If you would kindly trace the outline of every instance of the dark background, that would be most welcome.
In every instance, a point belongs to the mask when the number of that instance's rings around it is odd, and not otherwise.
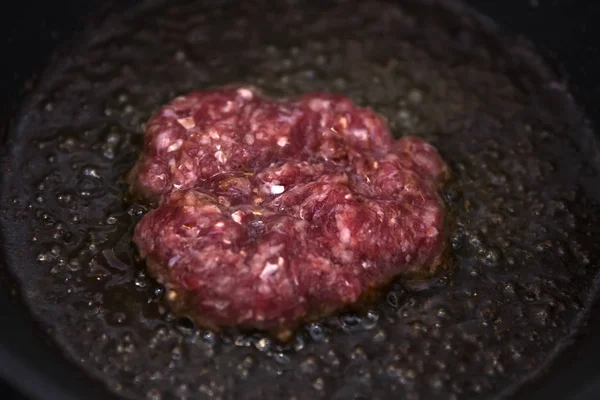
[[[550,61],[558,63],[569,79],[570,86],[596,127],[600,126],[600,47],[597,40],[600,35],[600,2],[579,0],[471,0],[466,1],[494,19],[507,31],[527,36]],[[58,44],[76,35],[83,27],[83,16],[89,16],[103,1],[60,0],[48,1],[17,0],[8,7],[4,5],[0,14],[0,41],[2,45],[2,61],[0,67],[0,140],[6,132],[11,118],[26,85],[40,73]],[[11,294],[7,282],[0,282],[0,399],[111,399],[101,384],[89,380],[81,371],[62,359],[60,355],[35,328],[34,322],[27,318],[26,310]],[[559,399],[566,398],[578,400],[600,398],[600,304],[592,311],[592,319],[573,346],[554,363],[547,375],[523,388],[517,397],[525,399]],[[2,257],[0,257],[0,281],[2,281]],[[119,6],[133,2],[121,0]]]

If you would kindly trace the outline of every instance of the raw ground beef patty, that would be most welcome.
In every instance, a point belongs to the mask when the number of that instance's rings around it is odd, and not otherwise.
[[[213,328],[232,326],[270,330],[284,338],[299,321],[321,316],[356,302],[364,294],[398,276],[423,277],[433,274],[439,266],[444,245],[444,208],[437,191],[448,169],[434,147],[420,139],[405,137],[395,142],[383,119],[370,109],[357,107],[350,99],[334,94],[314,93],[290,100],[277,100],[264,97],[252,87],[230,87],[180,96],[157,111],[146,126],[144,151],[129,176],[132,192],[157,207],[145,215],[135,229],[134,240],[152,275],[167,288],[167,298],[176,312],[187,315],[201,325]]]

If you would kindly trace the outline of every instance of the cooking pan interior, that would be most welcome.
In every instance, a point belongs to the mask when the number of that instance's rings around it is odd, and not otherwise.
[[[593,121],[600,123],[598,112],[594,105],[600,101],[600,82],[595,72],[600,64],[598,57],[588,56],[593,48],[594,27],[586,23],[594,10],[583,2],[558,2],[552,5],[542,4],[535,7],[520,1],[505,1],[502,5],[481,1],[472,1],[473,5],[500,22],[507,30],[527,35],[552,59],[559,60],[571,80],[571,86],[577,98]],[[0,299],[0,311],[6,316],[2,326],[13,328],[2,330],[0,344],[0,372],[25,392],[39,398],[110,398],[111,394],[100,384],[90,379],[69,361],[63,359],[59,351],[49,344],[44,333],[37,330],[35,323],[10,290],[4,290]],[[56,47],[82,27],[82,20],[102,2],[62,2],[22,2],[22,8],[13,10],[14,18],[8,12],[2,28],[9,31],[2,36],[9,38],[10,63],[4,63],[4,76],[10,78],[3,81],[2,111],[5,116],[14,115],[23,95],[23,87],[32,86],[31,78],[42,71]],[[596,306],[592,311],[592,323],[582,331],[582,337],[549,367],[546,374],[523,388],[517,395],[523,398],[537,398],[586,396],[596,383],[600,344],[592,338],[600,336],[600,311]],[[2,135],[7,134],[7,127],[2,125]],[[5,287],[11,288],[10,280],[6,279]],[[21,51],[25,48],[37,50]],[[126,6],[121,2],[118,7]]]

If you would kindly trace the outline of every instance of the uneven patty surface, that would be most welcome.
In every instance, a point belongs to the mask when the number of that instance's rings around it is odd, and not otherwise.
[[[439,266],[444,243],[445,212],[438,191],[448,169],[433,146],[417,138],[405,137],[395,142],[383,119],[370,109],[357,107],[350,99],[335,94],[311,93],[295,99],[277,100],[263,96],[253,87],[228,87],[179,97],[157,111],[146,126],[144,151],[129,177],[132,192],[157,207],[145,215],[135,229],[134,240],[152,275],[168,289],[167,297],[175,311],[189,316],[199,324],[213,328],[232,326],[270,330],[284,338],[301,320],[314,318],[355,303],[364,294],[398,276],[423,277],[433,274]]]

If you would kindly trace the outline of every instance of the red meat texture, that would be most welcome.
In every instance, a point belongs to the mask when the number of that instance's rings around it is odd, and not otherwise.
[[[433,146],[413,136],[394,140],[383,118],[370,109],[357,107],[350,99],[335,94],[311,93],[295,99],[277,100],[262,96],[255,88],[238,86],[193,93],[177,98],[157,111],[146,126],[144,150],[130,176],[132,192],[158,206],[143,217],[135,229],[134,240],[154,277],[165,286],[174,308],[210,329],[231,326],[269,330],[283,334],[303,320],[318,317],[358,302],[362,295],[398,276],[431,276],[439,267],[444,246],[445,211],[438,191],[448,169]]]

